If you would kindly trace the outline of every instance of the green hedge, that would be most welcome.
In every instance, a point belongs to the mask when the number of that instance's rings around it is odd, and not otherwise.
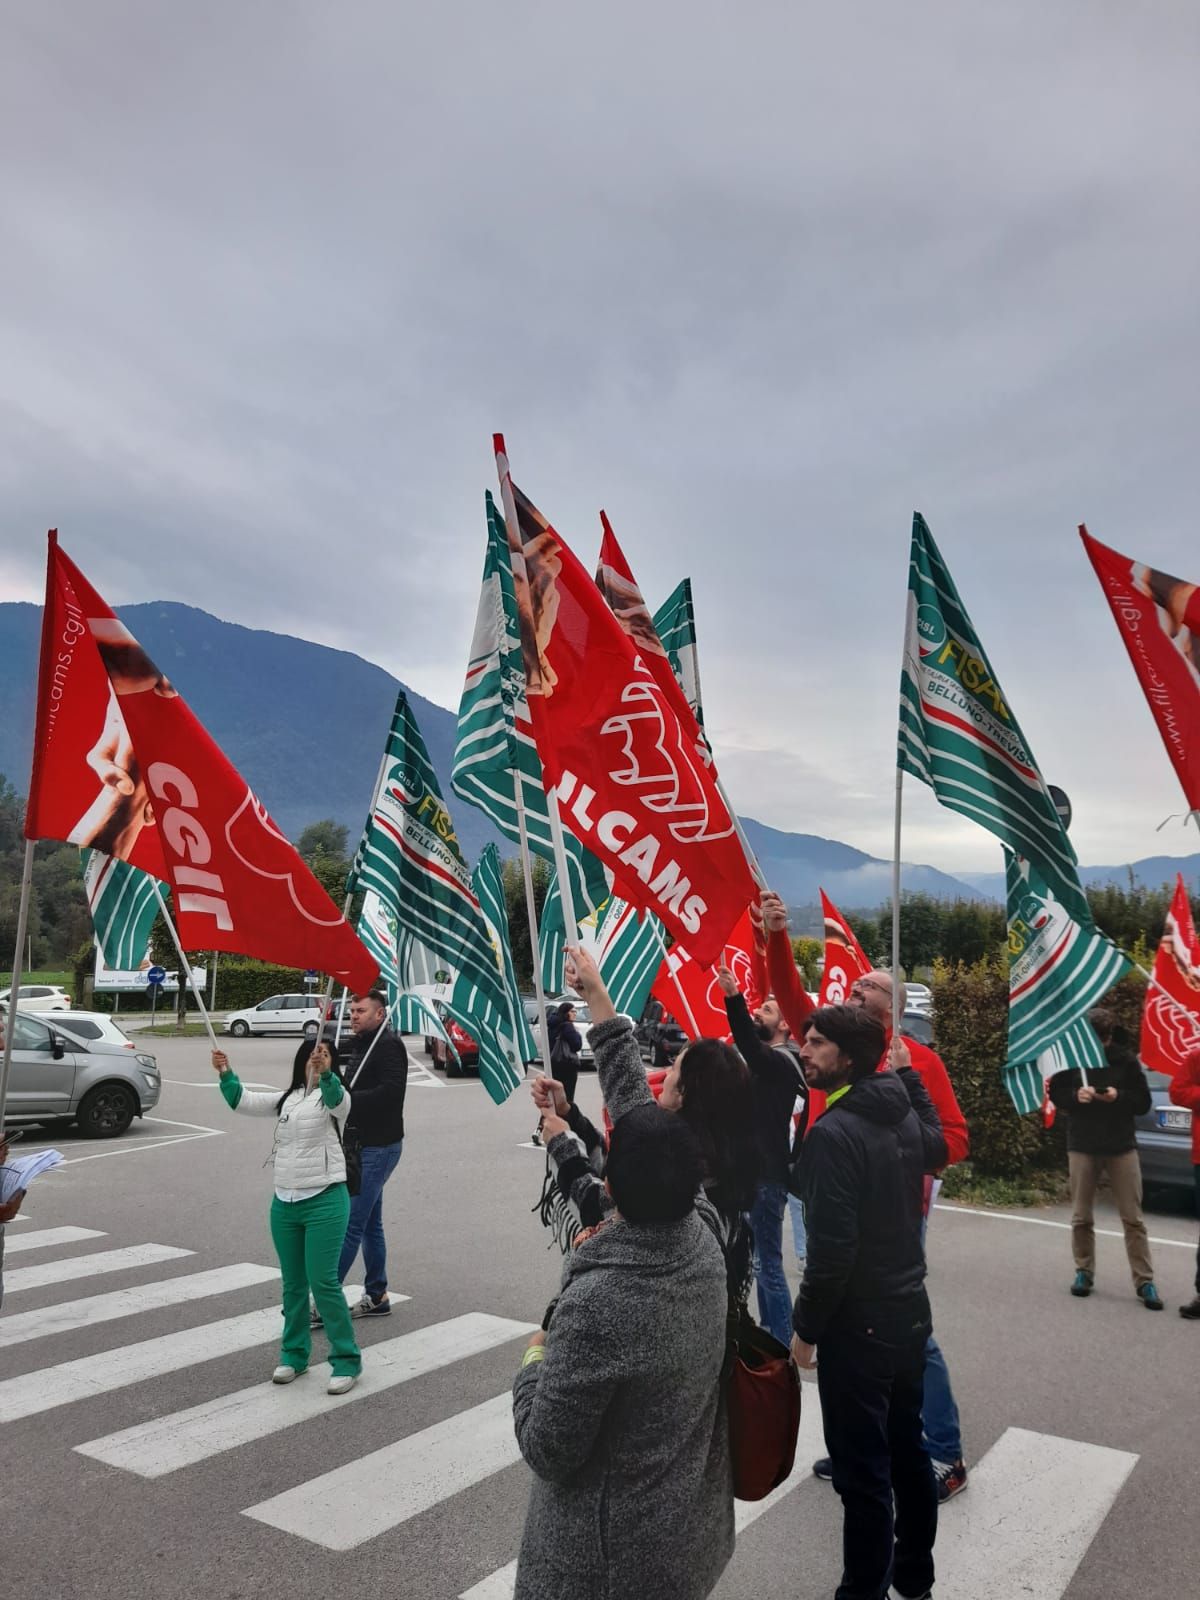
[[[302,971],[237,957],[220,955],[218,959],[214,1009],[224,1011],[244,1009],[274,995],[282,993],[303,993],[306,989]],[[313,993],[322,993],[325,980],[323,975],[314,987]]]

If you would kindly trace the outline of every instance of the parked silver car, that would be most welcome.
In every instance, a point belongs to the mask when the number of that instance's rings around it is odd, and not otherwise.
[[[1144,1185],[1194,1191],[1191,1129],[1193,1116],[1189,1109],[1173,1105],[1169,1097],[1170,1077],[1160,1072],[1146,1071],[1146,1077],[1151,1090],[1152,1104],[1150,1111],[1135,1120],[1136,1138]]]
[[[135,1116],[142,1116],[157,1104],[162,1089],[155,1056],[98,1039],[85,1042],[57,1029],[54,1024],[18,1011],[12,1019],[13,1047],[5,1120],[9,1123],[75,1123],[86,1137],[117,1137],[127,1130]],[[0,1017],[0,1027],[10,1025],[6,1014]]]

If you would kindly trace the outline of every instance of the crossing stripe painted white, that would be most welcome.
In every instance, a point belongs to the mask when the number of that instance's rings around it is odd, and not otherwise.
[[[342,1399],[333,1401],[326,1395],[323,1375],[303,1376],[282,1393],[260,1384],[77,1446],[79,1453],[146,1478],[156,1478],[330,1412],[331,1405],[342,1406],[373,1397],[403,1383],[533,1332],[535,1325],[480,1313],[470,1313],[371,1345],[365,1353],[363,1374],[358,1384]],[[0,1417],[3,1413],[3,1388],[0,1384]]]
[[[970,1491],[940,1518],[935,1556],[937,1593],[970,1595],[973,1600],[1061,1600],[1087,1550],[1139,1458],[1136,1454],[1010,1427],[972,1470]]]
[[[106,1236],[104,1231],[72,1226],[65,1226],[21,1234],[18,1238],[7,1240],[7,1251],[9,1255],[30,1250],[71,1244]]]
[[[0,1348],[140,1313],[236,1290],[280,1278],[279,1270],[245,1262],[74,1300],[36,1310],[0,1316]]]
[[[351,1550],[493,1475],[520,1459],[513,1428],[511,1395],[507,1392],[243,1511],[246,1516],[331,1550]]]
[[[735,1531],[739,1535],[803,1482],[811,1479],[811,1466],[814,1458],[825,1453],[821,1413],[815,1383],[804,1383],[801,1416],[794,1467],[787,1480],[759,1502],[735,1501]],[[513,1561],[493,1572],[462,1594],[458,1600],[511,1600],[514,1592],[517,1562]]]
[[[69,1361],[0,1381],[0,1423],[34,1415],[237,1352],[279,1339],[282,1326],[280,1308],[276,1305]],[[346,1286],[345,1292],[349,1303],[362,1293],[361,1286]]]
[[[86,1256],[69,1258],[16,1269],[4,1277],[6,1294],[137,1268],[192,1256],[196,1252],[178,1247],[150,1243],[144,1245],[123,1247]]]

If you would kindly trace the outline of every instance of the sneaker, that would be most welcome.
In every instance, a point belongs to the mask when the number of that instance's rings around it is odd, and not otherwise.
[[[1156,1311],[1164,1309],[1164,1302],[1152,1281],[1140,1286],[1136,1291],[1145,1308]]]
[[[537,1148],[542,1148],[541,1125],[539,1122],[538,1128],[535,1129],[530,1138],[530,1143]]]
[[[327,1395],[339,1395],[347,1393],[357,1383],[358,1374],[332,1376],[327,1385]]]
[[[390,1299],[386,1293],[380,1301],[373,1301],[368,1294],[364,1293],[360,1301],[351,1308],[351,1317],[356,1319],[389,1315],[391,1310]]]
[[[1070,1291],[1073,1296],[1080,1297],[1088,1297],[1093,1290],[1094,1280],[1093,1274],[1083,1269],[1078,1269]]]
[[[832,1463],[830,1458],[824,1456],[813,1463],[812,1471],[814,1476],[823,1481],[832,1481]]]
[[[944,1503],[967,1488],[968,1472],[964,1462],[961,1458],[954,1463],[934,1461],[933,1465],[939,1502]]]
[[[274,1369],[271,1381],[277,1385],[286,1385],[294,1381],[305,1369],[297,1369],[290,1365],[282,1364]]]
[[[310,1328],[315,1329],[323,1327],[323,1320],[321,1315],[314,1302],[310,1304]]]
[[[906,1597],[897,1589],[889,1587],[887,1600],[932,1600],[932,1589],[924,1590],[920,1596]]]
[[[1188,1320],[1200,1320],[1200,1293],[1193,1300],[1179,1307],[1179,1315]]]

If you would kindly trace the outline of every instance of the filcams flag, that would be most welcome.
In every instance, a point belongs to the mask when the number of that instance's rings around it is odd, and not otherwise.
[[[872,964],[866,956],[848,923],[822,889],[820,893],[824,924],[824,962],[818,1001],[819,1006],[845,1003],[854,982],[872,971]]]
[[[690,578],[685,578],[653,615],[654,628],[666,653],[667,659],[699,726],[703,730],[704,722],[693,599]]]
[[[420,731],[403,690],[398,696],[385,750],[384,763],[373,803],[347,882],[347,892],[374,891],[396,922],[399,932],[405,931],[449,965],[477,998],[477,1011],[471,1014],[478,1027],[495,1027],[506,1014],[507,1000],[489,933]],[[484,1075],[481,1053],[481,1078],[498,1104],[512,1090],[494,1075]]]
[[[1188,802],[1189,809],[1200,810],[1200,590],[1196,585],[1135,562],[1098,542],[1080,525],[1082,539]]]
[[[49,541],[46,603],[43,621],[34,758],[25,826],[26,837],[65,840],[123,860],[170,885],[177,929],[183,948],[240,952],[293,968],[324,970],[357,989],[369,988],[376,977],[376,964],[295,850],[172,685],[61,549],[53,532]]]
[[[85,890],[97,943],[105,965],[115,972],[138,972],[146,958],[154,923],[159,911],[159,903],[155,893],[155,880],[144,872],[98,850],[84,850],[81,854]]]
[[[1035,1061],[1086,1018],[1086,1014],[1129,969],[1132,963],[1113,943],[1093,929],[1083,929],[1065,912],[1032,864],[1006,851],[1007,909],[1010,997],[1006,1073]],[[1071,1061],[1069,1065],[1102,1066],[1106,1063],[1101,1049],[1098,1060],[1090,1059]]]
[[[461,702],[451,780],[454,793],[486,814],[512,843],[520,844],[517,804],[518,784],[524,805],[528,841],[532,853],[552,862],[554,857],[546,794],[526,698],[519,627],[506,529],[490,494],[486,496],[487,542],[479,605]],[[564,836],[574,904],[580,915],[599,906],[607,896],[607,882],[601,865],[569,833]]]
[[[980,824],[1035,867],[1065,912],[1084,928],[1092,928],[1092,916],[1078,878],[1077,859],[1034,758],[989,663],[923,517],[913,515],[905,652],[900,689],[898,766],[931,786],[942,804]]]
[[[500,483],[513,494],[519,526],[508,528],[530,712],[547,785],[555,788],[564,824],[614,873],[624,897],[645,905],[706,964],[718,956],[730,930],[757,891],[727,806],[659,682],[629,640],[586,571],[537,508],[511,484],[501,436],[495,436]]]
[[[1189,1057],[1200,1048],[1200,950],[1186,886],[1181,875],[1177,875],[1176,887],[1156,955],[1151,983],[1147,987],[1142,1018],[1140,1057],[1146,1069],[1178,1075]]]

